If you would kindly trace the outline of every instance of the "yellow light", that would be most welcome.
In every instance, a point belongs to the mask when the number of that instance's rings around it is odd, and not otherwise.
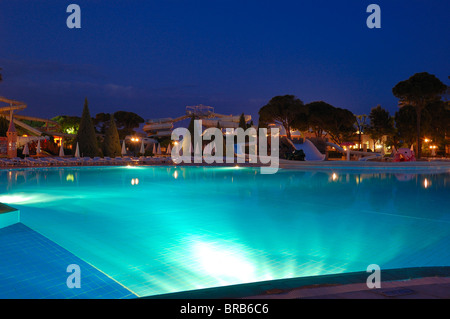
[[[338,177],[336,173],[333,173],[332,176],[332,180],[335,181],[336,181]]]
[[[432,141],[427,138],[425,138],[424,141],[426,143],[430,142]]]
[[[425,178],[424,180],[424,184],[423,184],[425,189],[429,187],[431,184],[431,182],[427,181],[429,180]]]
[[[176,180],[178,177],[178,171],[175,171],[173,175],[173,176]]]
[[[66,177],[66,181],[74,182],[74,175],[72,174],[68,174]]]

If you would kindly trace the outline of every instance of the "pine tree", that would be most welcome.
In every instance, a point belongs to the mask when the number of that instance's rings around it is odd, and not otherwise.
[[[80,123],[78,132],[76,137],[75,146],[78,141],[79,145],[80,155],[84,157],[85,156],[90,157],[94,157],[99,155],[99,149],[95,130],[89,110],[87,98],[86,98]]]
[[[0,115],[0,137],[5,137],[9,127],[9,121],[4,117]]]
[[[121,148],[119,136],[116,124],[113,116],[110,116],[110,120],[105,132],[105,136],[103,144],[103,152],[104,156],[113,157],[120,156],[121,154]]]
[[[245,119],[244,113],[242,113],[239,120],[239,127],[243,129],[245,131],[247,129],[247,125]]]

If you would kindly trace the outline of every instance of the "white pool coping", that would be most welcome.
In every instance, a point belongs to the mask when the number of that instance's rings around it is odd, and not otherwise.
[[[285,169],[324,169],[367,170],[386,171],[390,170],[395,171],[429,171],[450,172],[450,161],[427,161],[405,162],[374,162],[352,161],[292,161],[280,159],[280,168]]]

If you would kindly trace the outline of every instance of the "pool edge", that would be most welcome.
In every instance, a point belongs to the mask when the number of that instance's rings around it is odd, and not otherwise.
[[[141,297],[141,299],[237,299],[247,297],[262,295],[269,295],[272,293],[278,297],[287,292],[294,289],[304,289],[329,285],[340,285],[365,283],[370,274],[364,271],[354,272],[313,276],[291,278],[265,281],[241,284],[219,287],[208,288],[163,294]],[[389,269],[381,271],[381,282],[399,281],[429,277],[450,277],[450,266],[434,266],[432,267],[418,267]]]

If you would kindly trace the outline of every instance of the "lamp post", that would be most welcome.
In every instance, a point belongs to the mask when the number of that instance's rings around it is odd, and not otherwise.
[[[436,150],[437,146],[433,145],[431,147],[430,145],[431,152],[431,156],[434,156],[432,157],[436,156]]]
[[[141,140],[137,137],[133,137],[131,138],[131,142],[132,142],[134,146],[133,147],[133,156],[136,156],[136,148],[138,144],[137,143]]]

